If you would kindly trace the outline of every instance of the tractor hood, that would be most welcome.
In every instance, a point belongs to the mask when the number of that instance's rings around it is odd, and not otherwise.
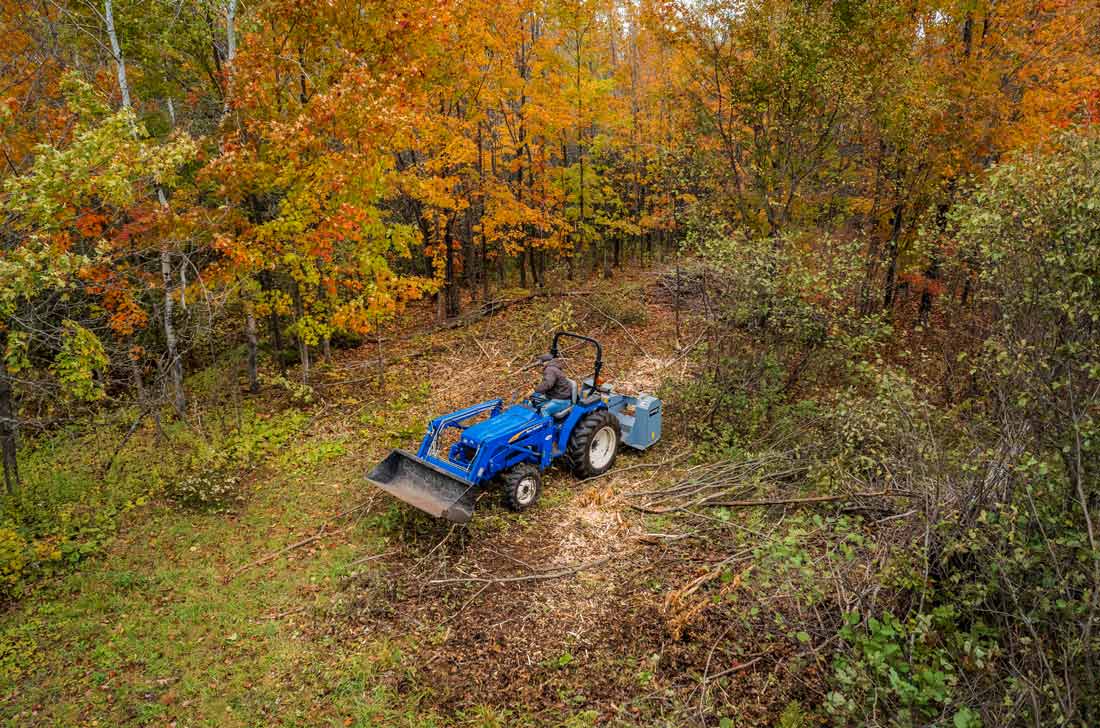
[[[468,445],[477,446],[509,433],[513,433],[512,440],[517,439],[526,431],[526,426],[538,426],[542,419],[534,410],[522,405],[514,405],[495,416],[475,424],[465,429],[460,441]]]

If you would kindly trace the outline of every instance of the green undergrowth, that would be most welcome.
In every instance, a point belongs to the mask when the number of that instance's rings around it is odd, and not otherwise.
[[[102,557],[51,571],[53,577],[25,590],[0,621],[0,725],[99,725],[286,726],[450,726],[426,705],[430,694],[419,686],[409,644],[372,634],[348,641],[308,627],[330,608],[343,580],[365,567],[351,565],[365,553],[380,553],[395,540],[366,518],[341,522],[347,533],[262,562],[333,516],[363,501],[360,442],[348,434],[322,434],[309,430],[310,415],[295,408],[269,413],[247,407],[221,418],[232,429],[216,430],[218,418],[207,411],[204,434],[181,424],[166,424],[161,434],[150,424],[134,436],[99,489],[88,489],[97,465],[86,438],[53,441],[52,462],[65,462],[71,489],[62,489],[42,474],[27,482],[58,499],[58,510],[94,510],[126,496],[142,511],[122,520],[104,520],[103,539],[87,552]],[[241,502],[180,500],[179,479],[203,473],[237,473]],[[156,472],[156,480],[127,474]],[[154,469],[138,458],[156,456]]]
[[[282,451],[308,420],[308,414],[293,408],[273,413],[262,412],[245,403],[237,411],[219,412],[199,424],[163,420],[158,424],[151,415],[144,417],[121,447],[138,414],[133,408],[117,411],[103,421],[78,423],[29,444],[21,453],[22,484],[15,492],[0,499],[0,596],[19,597],[40,578],[60,573],[102,550],[115,534],[121,518],[163,496],[182,507],[226,511],[239,506],[247,496],[246,480],[250,472],[273,454]]]
[[[380,501],[370,509],[331,520],[370,499],[362,478],[365,466],[420,434],[433,393],[428,383],[399,388],[390,381],[384,406],[372,394],[342,396],[322,419],[278,386],[266,387],[261,397],[231,397],[217,376],[188,382],[204,404],[200,416],[187,422],[143,420],[108,470],[104,466],[137,415],[123,410],[94,428],[86,422],[29,446],[23,454],[25,487],[3,507],[23,562],[9,589],[8,611],[0,620],[0,726],[136,725],[243,726],[441,726],[535,725],[525,710],[488,706],[440,715],[416,661],[417,637],[362,630],[348,612],[377,591],[380,596],[372,609],[390,610],[383,563],[361,559],[398,550],[426,554],[448,534],[448,527],[398,503]],[[469,530],[449,536],[458,541],[531,525],[535,518],[506,513],[489,502]],[[50,560],[25,555],[45,543],[79,551],[79,558]],[[282,550],[317,531],[326,522],[332,535],[300,549]]]

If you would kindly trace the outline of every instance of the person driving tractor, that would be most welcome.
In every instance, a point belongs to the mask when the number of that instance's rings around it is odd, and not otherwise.
[[[562,371],[559,361],[551,353],[545,353],[537,356],[536,361],[543,364],[542,380],[534,390],[532,402],[542,415],[552,415],[570,406],[572,402],[572,382]]]

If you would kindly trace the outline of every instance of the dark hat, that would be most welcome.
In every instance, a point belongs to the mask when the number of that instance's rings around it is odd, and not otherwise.
[[[547,363],[551,361],[555,358],[552,354],[548,353],[544,353],[537,356],[535,360],[539,363]]]

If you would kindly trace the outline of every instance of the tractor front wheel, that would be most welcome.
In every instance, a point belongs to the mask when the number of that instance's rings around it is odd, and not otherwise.
[[[620,427],[618,419],[605,408],[589,414],[577,423],[570,437],[565,454],[566,461],[576,476],[582,479],[601,475],[612,467],[616,456],[620,439]]]
[[[539,470],[535,465],[528,463],[521,463],[504,472],[500,476],[503,488],[504,501],[508,508],[517,512],[525,510],[536,503],[541,493],[541,475]]]

